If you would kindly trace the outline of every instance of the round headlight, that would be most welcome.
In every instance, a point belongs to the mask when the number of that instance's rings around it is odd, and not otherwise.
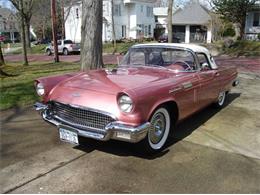
[[[38,83],[36,86],[36,91],[39,96],[45,95],[44,94],[45,92],[44,87],[42,83]]]
[[[118,100],[119,107],[122,112],[126,112],[127,113],[131,112],[133,107],[133,103],[130,97],[126,95],[122,95]]]

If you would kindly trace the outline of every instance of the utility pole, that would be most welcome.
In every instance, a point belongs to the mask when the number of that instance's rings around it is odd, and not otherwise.
[[[57,27],[56,20],[56,2],[55,0],[51,0],[51,10],[52,26],[52,33],[53,39],[54,55],[54,60],[55,62],[59,62],[58,50],[57,41],[57,32],[56,25]]]
[[[168,42],[171,43],[173,42],[173,35],[172,28],[173,22],[172,24],[173,9],[173,0],[168,0],[168,17],[167,15],[168,19],[167,17],[168,23]]]

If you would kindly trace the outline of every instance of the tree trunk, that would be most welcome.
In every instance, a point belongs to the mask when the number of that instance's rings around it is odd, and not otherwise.
[[[246,24],[245,20],[247,19],[242,19],[240,25],[239,24],[240,34],[240,38],[242,41],[245,37],[244,38],[245,30],[245,22]]]
[[[168,42],[171,43],[173,42],[173,38],[172,25],[173,24],[172,21],[172,17],[173,13],[172,15],[173,9],[173,0],[168,0],[168,19],[167,17],[168,25]]]
[[[111,0],[111,7],[112,21],[112,32],[113,46],[113,55],[116,51],[116,37],[115,30],[114,15],[114,0]]]
[[[65,23],[64,8],[64,0],[62,0],[61,5],[61,14],[62,20],[61,24],[62,32],[62,39],[65,39]]]
[[[28,63],[27,52],[26,44],[25,31],[25,24],[24,17],[23,2],[24,1],[20,0],[20,10],[21,8],[20,12],[21,26],[21,37],[23,52],[23,56],[24,60],[23,65],[28,66],[26,65],[30,65]]]
[[[1,41],[0,43],[0,66],[6,65],[5,64],[5,63],[3,55],[1,45]]]
[[[82,15],[81,38],[81,69],[84,71],[91,69],[103,68],[102,51],[102,19],[103,5],[102,0],[82,0]]]
[[[26,42],[26,46],[29,51],[30,52],[31,52],[31,48],[30,33],[30,23],[26,18],[25,20],[25,24],[24,22],[25,26],[25,30]]]

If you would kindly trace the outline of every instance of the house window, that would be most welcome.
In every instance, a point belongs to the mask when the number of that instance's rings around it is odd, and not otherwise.
[[[158,16],[155,16],[155,22],[158,22]]]
[[[143,5],[141,5],[141,12],[143,12]]]
[[[149,36],[148,35],[148,26],[145,26],[144,33],[145,37]]]
[[[260,26],[260,13],[254,13],[253,24],[253,26]]]
[[[151,30],[151,25],[148,25],[148,34],[150,37],[152,33]]]
[[[149,17],[153,17],[153,8],[148,6],[146,8],[146,16]]]
[[[79,17],[78,12],[78,8],[76,8],[76,16],[77,20]]]
[[[114,7],[114,15],[117,16],[121,16],[121,8],[120,4],[115,4]]]
[[[126,25],[122,25],[122,38],[126,38]]]

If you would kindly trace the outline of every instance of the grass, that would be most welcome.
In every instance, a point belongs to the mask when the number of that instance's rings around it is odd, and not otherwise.
[[[27,50],[28,54],[41,54],[45,53],[45,49],[47,45],[43,44],[44,45],[36,45],[31,47],[31,51]],[[22,48],[20,48],[12,52],[12,54],[22,54]]]
[[[130,47],[133,45],[137,43],[133,42],[128,42],[126,43],[117,43],[116,47],[117,47],[115,52],[118,53],[126,53],[128,51],[129,47]],[[106,53],[112,53],[114,52],[113,43],[106,43],[104,44],[103,45],[103,52]]]
[[[118,53],[126,53],[131,46],[135,44],[137,44],[138,43],[133,41],[131,42],[127,42],[117,43],[117,48],[115,52]],[[31,51],[28,51],[28,53],[33,54],[41,54],[45,53],[45,49],[47,45],[36,45],[31,48]],[[113,44],[111,43],[104,43],[103,46],[103,52],[106,53],[113,53],[114,51]],[[21,48],[12,52],[12,54],[22,54],[22,50]]]
[[[44,62],[31,62],[29,66],[22,66],[21,63],[9,63],[3,68],[4,72],[12,76],[8,77],[0,76],[0,110],[4,110],[15,107],[20,107],[24,106],[31,105],[35,102],[40,99],[36,93],[34,87],[34,80],[40,77],[48,76],[53,75],[61,75],[67,73],[77,72],[80,71],[80,65],[75,63],[67,62],[54,63]],[[116,66],[114,65],[110,64],[105,66],[108,68],[112,68]]]
[[[22,47],[21,43],[9,43],[11,48],[16,47]],[[3,48],[7,48],[8,47],[8,43],[6,43],[2,45]]]
[[[38,62],[36,63],[32,63],[28,66],[23,66],[19,63],[14,63],[6,65],[3,70],[7,73],[14,76],[8,77],[0,77],[0,93],[1,91],[0,98],[0,110],[3,110],[15,107],[30,105],[39,99],[35,92],[34,87],[34,80],[37,78],[50,75],[58,75],[71,72],[75,72],[80,70],[80,65],[73,63],[61,62],[56,64],[52,63],[42,62]]]
[[[232,46],[228,48],[224,48],[224,54],[230,55],[233,56],[260,56],[260,41],[248,41],[242,40],[244,41],[236,41]]]

